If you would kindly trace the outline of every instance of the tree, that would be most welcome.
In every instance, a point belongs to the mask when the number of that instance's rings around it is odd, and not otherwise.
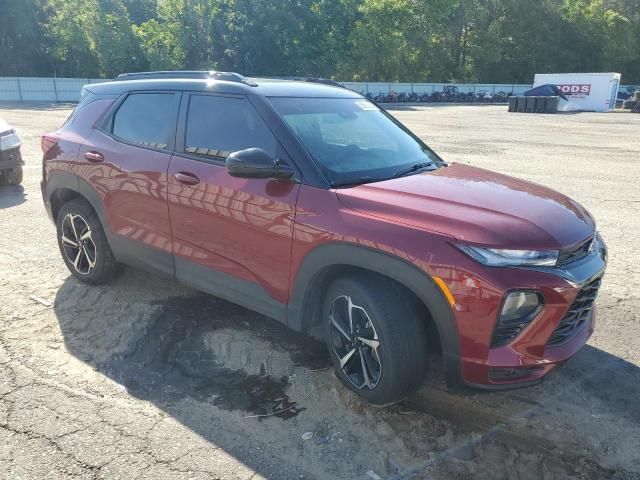
[[[247,74],[262,75],[334,77],[341,80],[454,82],[529,83],[536,72],[589,71],[622,71],[624,82],[640,82],[640,0],[0,0],[0,75],[112,76],[120,72],[144,69],[210,69],[233,70]]]
[[[46,75],[52,72],[52,65],[43,28],[47,21],[48,11],[45,0],[0,0],[0,76],[18,76],[26,74],[35,75]]]
[[[52,9],[55,13],[47,24],[48,35],[51,39],[51,55],[59,75],[72,76],[113,76],[124,71],[134,71],[145,65],[145,60],[142,56],[131,27],[126,8],[121,0],[53,0]]]

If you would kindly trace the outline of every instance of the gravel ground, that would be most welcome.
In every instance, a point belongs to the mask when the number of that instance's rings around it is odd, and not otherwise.
[[[471,479],[640,479],[640,273],[634,268],[640,256],[636,241],[640,233],[640,116],[625,113],[552,115],[507,114],[505,106],[441,106],[397,108],[392,112],[450,161],[464,162],[545,184],[579,200],[595,217],[610,251],[610,263],[598,302],[598,329],[586,348],[538,387],[497,394],[452,394],[444,391],[435,358],[431,382],[405,403],[385,409],[371,408],[338,384],[330,369],[322,346],[252,312],[195,291],[174,282],[128,268],[109,286],[88,287],[72,279],[60,258],[53,226],[45,216],[40,193],[40,133],[58,128],[71,111],[67,106],[2,104],[0,114],[21,133],[26,163],[24,189],[0,186],[0,478],[192,478]]]

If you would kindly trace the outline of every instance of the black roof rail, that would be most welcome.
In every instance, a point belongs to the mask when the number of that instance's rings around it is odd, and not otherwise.
[[[306,81],[306,82],[323,84],[336,87],[343,88],[347,88],[345,87],[339,83],[331,79],[311,77],[302,77],[300,78],[294,78],[294,80]]]
[[[293,76],[270,76],[268,77],[258,77],[260,78],[264,78],[280,80],[299,81],[305,82],[322,84],[350,90],[350,89],[331,79],[315,77]]]
[[[150,72],[146,72],[124,73],[117,76],[115,81],[137,80],[160,79],[210,79],[233,82],[242,83],[251,86],[257,86],[257,84],[249,79],[237,73],[233,72],[205,71],[154,71]]]

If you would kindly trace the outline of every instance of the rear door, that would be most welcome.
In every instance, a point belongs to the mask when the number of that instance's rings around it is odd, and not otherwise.
[[[95,131],[79,152],[79,161],[83,162],[82,175],[100,196],[106,211],[112,236],[110,241],[117,257],[128,262],[153,268],[164,273],[173,274],[172,241],[167,202],[167,172],[174,145],[176,124],[181,94],[174,92],[132,92],[118,102],[103,128]]]
[[[184,95],[181,108],[175,155],[169,164],[169,210],[174,242],[176,273],[177,279],[271,316],[281,317],[288,294],[293,227],[299,183],[269,179],[245,179],[230,177],[224,165],[225,157],[231,152],[252,147],[259,147],[283,161],[291,164],[285,151],[252,103],[245,96],[199,94]]]

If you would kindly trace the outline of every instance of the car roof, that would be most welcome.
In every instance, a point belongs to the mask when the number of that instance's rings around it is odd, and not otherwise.
[[[86,90],[99,95],[119,95],[130,91],[159,90],[174,90],[249,95],[259,95],[269,97],[354,98],[363,98],[360,94],[329,80],[313,79],[295,79],[251,78],[225,72],[211,72],[212,76],[207,75],[208,72],[178,72],[146,72],[138,74],[124,74],[114,81],[85,85]]]

